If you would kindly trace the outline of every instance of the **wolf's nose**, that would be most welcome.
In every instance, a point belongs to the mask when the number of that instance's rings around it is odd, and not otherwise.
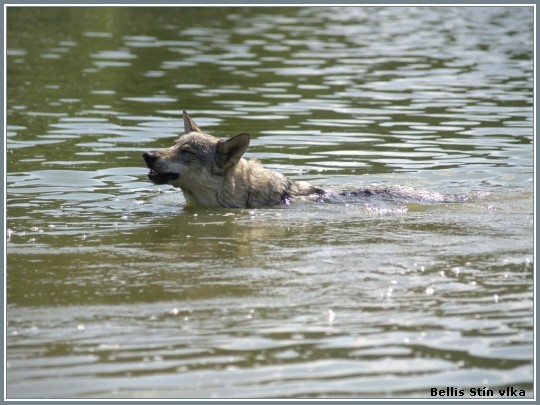
[[[152,153],[151,152],[147,152],[143,154],[143,157],[147,165],[149,165],[156,161],[157,157]]]

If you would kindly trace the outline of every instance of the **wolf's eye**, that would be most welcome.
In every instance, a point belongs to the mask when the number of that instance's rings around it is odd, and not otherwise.
[[[194,156],[195,154],[194,152],[188,149],[182,149],[180,152],[181,155],[186,156]]]

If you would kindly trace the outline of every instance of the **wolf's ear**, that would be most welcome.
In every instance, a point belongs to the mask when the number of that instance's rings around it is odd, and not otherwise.
[[[217,166],[221,169],[225,169],[237,163],[248,148],[250,141],[250,135],[246,133],[242,133],[224,141],[219,141],[217,145],[216,162]]]
[[[203,132],[195,123],[191,118],[186,111],[183,111],[184,127],[184,133],[187,134],[193,132]]]

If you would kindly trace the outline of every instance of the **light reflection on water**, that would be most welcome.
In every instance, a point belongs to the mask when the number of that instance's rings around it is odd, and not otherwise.
[[[416,7],[135,9],[109,8],[8,9],[7,206],[7,397],[429,397],[430,387],[520,387],[532,397],[532,294],[533,290],[532,209],[532,72],[532,13],[530,8],[420,8]],[[201,127],[220,137],[248,131],[253,137],[248,157],[260,159],[267,167],[331,190],[349,190],[373,183],[397,184],[470,197],[467,203],[430,204],[362,198],[327,202],[305,201],[274,209],[240,210],[186,208],[180,192],[148,183],[141,152],[168,145],[182,132],[182,109],[187,109]]]

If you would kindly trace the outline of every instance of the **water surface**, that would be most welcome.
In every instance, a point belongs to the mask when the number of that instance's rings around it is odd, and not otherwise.
[[[107,8],[9,8],[7,9],[7,331],[7,398],[175,397],[180,398],[429,397],[431,388],[457,387],[470,396],[470,388],[498,389],[511,386],[533,397],[533,9],[522,7],[437,7]],[[268,168],[330,190],[350,190],[370,184],[401,185],[468,197],[467,203],[430,203],[359,198],[336,203],[302,202],[265,210],[187,208],[180,191],[148,182],[142,152],[169,145],[182,133],[182,109],[186,109],[203,129],[221,138],[248,131],[253,139],[247,157],[260,159]]]

